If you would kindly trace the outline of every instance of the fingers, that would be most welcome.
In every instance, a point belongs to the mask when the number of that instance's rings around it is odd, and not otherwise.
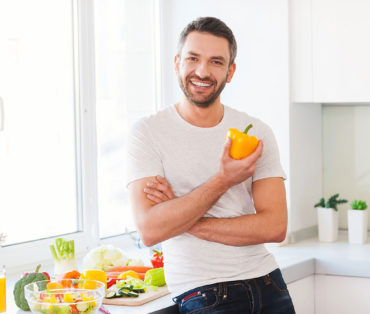
[[[149,195],[157,200],[160,200],[161,202],[168,201],[168,199],[167,195],[163,193],[155,188],[151,188],[147,187],[143,189],[145,190],[144,191],[147,195],[147,196]],[[150,196],[149,199],[151,199]]]
[[[228,158],[230,158],[230,150],[231,144],[232,142],[230,137],[228,136],[225,142],[223,151],[222,156],[223,159]]]
[[[156,178],[159,183],[155,186],[170,199],[176,198],[175,197],[175,196],[170,185],[164,177],[157,175]]]
[[[144,189],[144,193],[146,193],[147,198],[157,203],[163,202],[175,198],[175,196],[173,192],[171,187],[166,180],[166,179],[160,176],[156,176],[154,181],[150,181],[146,183],[146,187]]]
[[[153,201],[158,204],[163,202],[163,200],[151,194],[146,194],[146,196],[149,200]]]

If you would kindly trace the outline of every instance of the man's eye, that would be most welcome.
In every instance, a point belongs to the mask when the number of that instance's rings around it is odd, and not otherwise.
[[[195,61],[198,59],[195,57],[188,57],[187,60],[190,61]]]
[[[223,63],[221,61],[215,60],[212,62],[217,65],[223,65]]]

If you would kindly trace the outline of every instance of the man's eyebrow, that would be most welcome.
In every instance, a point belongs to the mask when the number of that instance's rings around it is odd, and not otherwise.
[[[225,63],[226,59],[222,56],[214,56],[212,57],[211,58],[211,59],[224,61]],[[188,55],[198,56],[198,57],[201,55],[197,53],[192,51],[188,51],[187,54]]]
[[[225,61],[225,58],[222,56],[215,56],[211,58],[217,60]]]
[[[192,51],[188,51],[187,54],[190,55],[199,56],[201,55],[197,53]]]

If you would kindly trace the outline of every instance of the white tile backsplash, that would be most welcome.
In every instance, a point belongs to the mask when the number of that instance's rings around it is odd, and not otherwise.
[[[347,228],[347,210],[350,202],[356,199],[365,200],[370,206],[370,105],[322,105],[322,111],[323,153],[323,193],[326,198],[336,193],[340,193],[340,197],[347,199],[349,203],[339,206],[339,228]]]

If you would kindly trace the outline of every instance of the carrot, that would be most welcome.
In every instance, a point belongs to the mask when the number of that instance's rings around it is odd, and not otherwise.
[[[107,276],[107,278],[116,279],[117,279],[120,274],[124,272],[106,272]],[[145,279],[145,273],[136,273],[138,274],[140,279],[142,280]]]
[[[153,267],[141,266],[116,266],[118,267],[113,267],[105,271],[108,272],[123,272],[127,271],[132,270],[138,273],[145,273],[149,270],[154,268]]]

